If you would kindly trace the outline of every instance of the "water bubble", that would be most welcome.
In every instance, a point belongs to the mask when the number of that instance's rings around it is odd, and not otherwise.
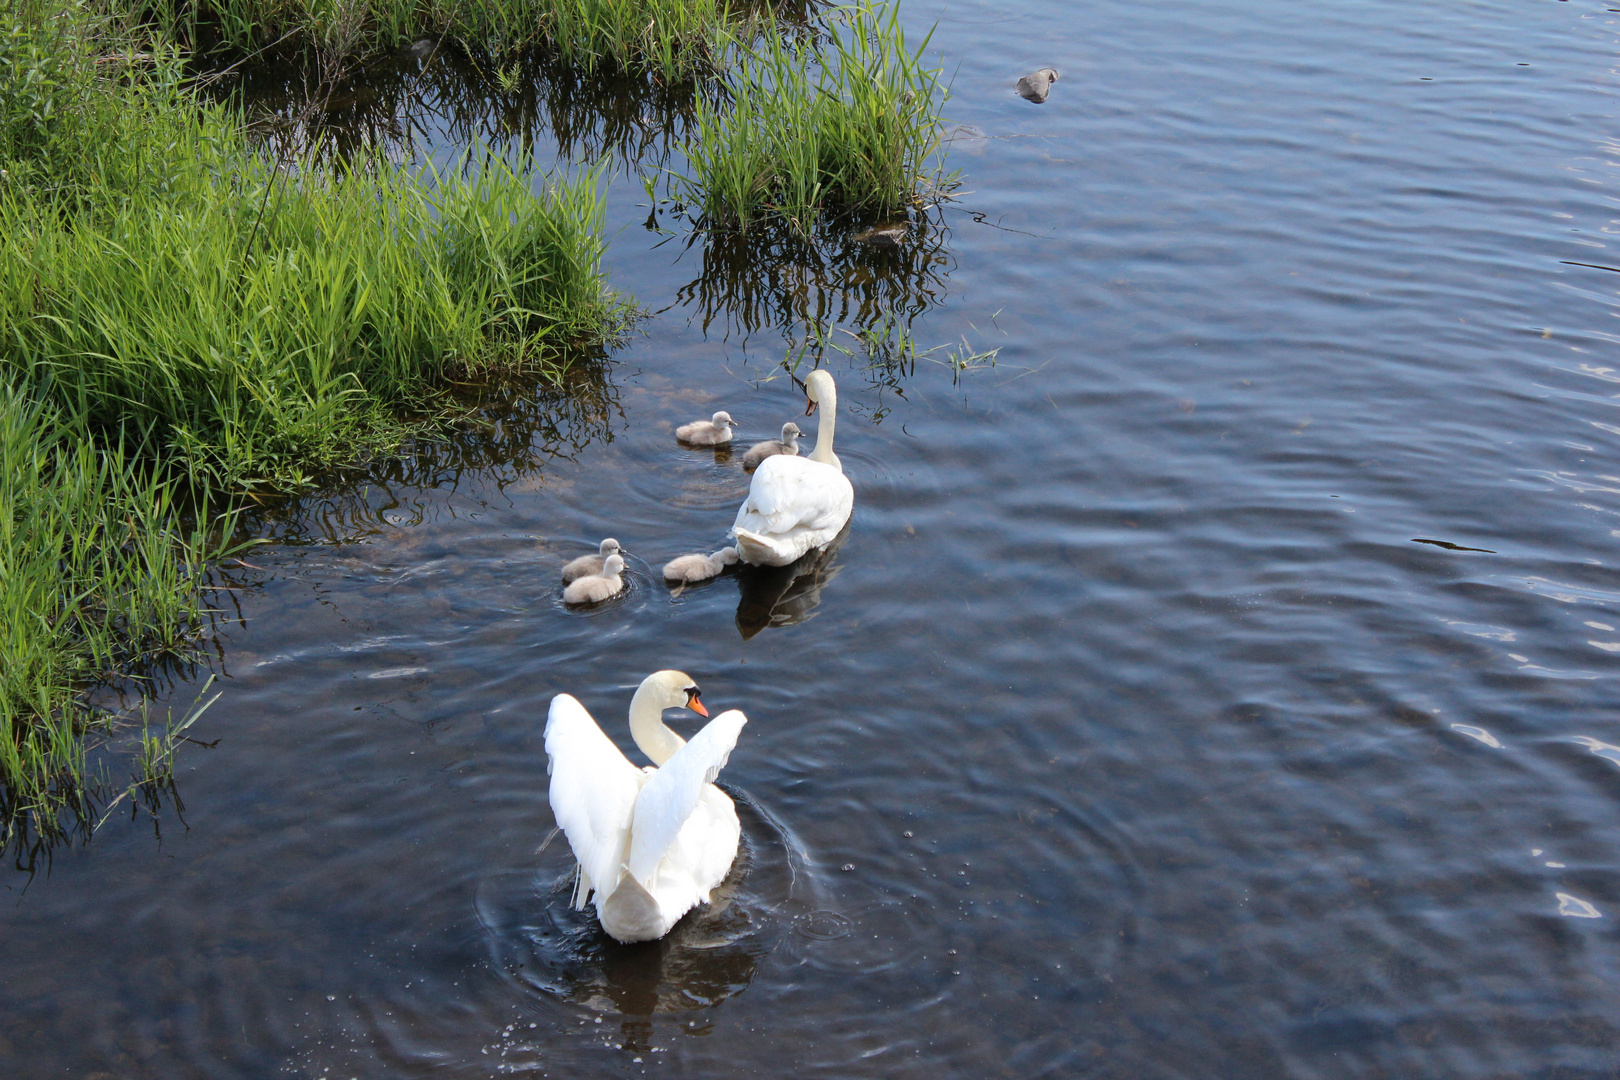
[[[839,912],[828,910],[818,910],[806,913],[795,920],[794,931],[801,936],[816,941],[830,941],[847,936],[853,928],[852,920]]]

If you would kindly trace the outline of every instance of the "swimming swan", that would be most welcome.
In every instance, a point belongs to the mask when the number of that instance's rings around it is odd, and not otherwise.
[[[799,452],[798,437],[802,433],[796,424],[791,421],[783,425],[780,439],[763,441],[755,444],[745,453],[742,464],[745,471],[754,471],[766,458],[777,455],[797,456]]]
[[[725,547],[708,556],[700,553],[679,556],[665,565],[663,575],[665,581],[675,583],[696,583],[718,576],[724,568],[738,562],[738,553],[735,547]]]
[[[568,604],[583,604],[597,602],[611,598],[623,590],[624,584],[621,575],[624,568],[624,559],[616,553],[605,558],[601,575],[588,575],[577,578],[564,589],[564,601]]]
[[[709,446],[730,443],[734,437],[733,426],[734,422],[727,412],[721,411],[713,414],[710,421],[697,421],[677,427],[676,434],[678,440],[691,444]]]
[[[579,578],[589,575],[601,575],[607,557],[621,551],[620,543],[612,537],[603,539],[600,543],[598,554],[581,556],[569,562],[563,567],[561,576],[563,585],[567,585]]]
[[[830,373],[817,369],[806,378],[807,415],[821,405],[816,447],[809,457],[777,455],[767,458],[753,474],[749,495],[741,505],[731,532],[742,561],[756,565],[786,566],[836,537],[852,513],[853,489],[833,451],[837,388]]]
[[[709,901],[713,889],[724,880],[737,854],[741,828],[732,800],[713,785],[747,720],[740,710],[723,711],[686,743],[662,722],[663,710],[683,705],[707,717],[696,683],[681,671],[663,670],[646,677],[629,705],[629,724],[633,740],[655,766],[636,770],[574,697],[561,693],[552,699],[544,738],[551,773],[549,802],[579,864],[572,903],[577,911],[593,900],[603,930],[625,943],[660,939],[692,907]]]

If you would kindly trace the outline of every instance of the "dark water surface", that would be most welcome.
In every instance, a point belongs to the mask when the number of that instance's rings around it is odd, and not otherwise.
[[[114,822],[43,875],[4,882],[0,1055],[7,1077],[252,1077],[1597,1077],[1620,1069],[1620,573],[1620,329],[1618,15],[1594,0],[1426,4],[912,2],[910,25],[938,24],[967,195],[900,256],[837,252],[818,274],[722,260],[646,231],[641,183],[619,171],[612,185],[612,280],[657,312],[584,404],[549,430],[512,416],[494,433],[272,522],[218,645],[223,694],[182,754],[186,825]],[[742,806],[746,854],[721,903],[656,947],[614,948],[562,903],[567,853],[552,843],[542,731],[549,696],[574,692],[620,742],[631,687],[668,665],[697,676],[711,706],[744,708],[751,720],[723,778]],[[803,404],[776,365],[797,304],[858,330],[875,305],[912,315],[917,342],[1001,350],[995,366],[955,375],[940,351],[899,375],[830,353],[842,392],[837,448],[857,491],[852,530],[820,574],[795,586],[724,579],[673,598],[653,575],[669,555],[717,546],[747,485],[737,462],[676,446],[672,426],[724,406],[763,439]],[[606,534],[639,556],[629,597],[589,614],[561,607],[556,568]],[[1044,107],[1010,93],[1016,75],[1049,63],[1064,73]]]

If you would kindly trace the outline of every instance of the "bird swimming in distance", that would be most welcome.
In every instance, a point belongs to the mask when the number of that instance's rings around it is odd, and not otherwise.
[[[678,440],[692,445],[713,446],[725,444],[731,442],[734,436],[733,426],[735,422],[726,411],[718,411],[707,421],[697,421],[677,427],[676,434]]]
[[[552,698],[544,737],[551,777],[548,801],[578,863],[572,904],[577,911],[593,901],[603,930],[622,943],[660,939],[691,908],[710,901],[713,890],[725,880],[739,849],[740,824],[733,801],[712,783],[726,763],[747,718],[737,709],[716,715],[687,743],[662,721],[663,710],[684,706],[707,718],[697,684],[683,672],[663,669],[644,678],[632,700],[628,716],[632,739],[654,765],[638,770],[605,734],[578,700],[565,693]]]
[[[621,575],[625,565],[622,555],[615,553],[605,558],[601,574],[581,576],[565,587],[563,597],[566,604],[575,605],[599,602],[610,598],[623,591],[624,583]]]
[[[754,444],[743,457],[743,469],[752,473],[766,458],[777,455],[797,456],[799,452],[798,438],[802,433],[795,422],[791,421],[783,425],[780,439],[764,441]]]
[[[567,585],[579,578],[589,575],[601,575],[607,557],[621,551],[620,543],[615,539],[610,537],[601,540],[597,554],[581,556],[572,560],[563,567],[561,575],[563,584]]]
[[[902,220],[883,223],[854,233],[849,237],[853,242],[869,244],[881,248],[897,248],[909,230],[909,222]]]
[[[737,563],[739,556],[736,548],[727,546],[709,555],[698,553],[679,556],[667,563],[662,570],[665,583],[680,583],[691,584],[701,582],[717,576],[728,566]]]
[[[1044,103],[1047,99],[1051,84],[1059,80],[1059,71],[1050,67],[1040,69],[1019,79],[1016,85],[1016,92],[1027,100],[1039,104]]]

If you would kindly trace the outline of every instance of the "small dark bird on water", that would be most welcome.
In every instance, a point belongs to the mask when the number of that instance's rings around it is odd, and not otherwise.
[[[1059,80],[1059,72],[1053,68],[1043,68],[1019,79],[1015,88],[1019,95],[1034,103],[1044,103],[1047,99],[1051,84]]]
[[[906,221],[890,221],[852,234],[850,238],[853,242],[863,243],[882,248],[896,248],[907,234],[909,226]]]

